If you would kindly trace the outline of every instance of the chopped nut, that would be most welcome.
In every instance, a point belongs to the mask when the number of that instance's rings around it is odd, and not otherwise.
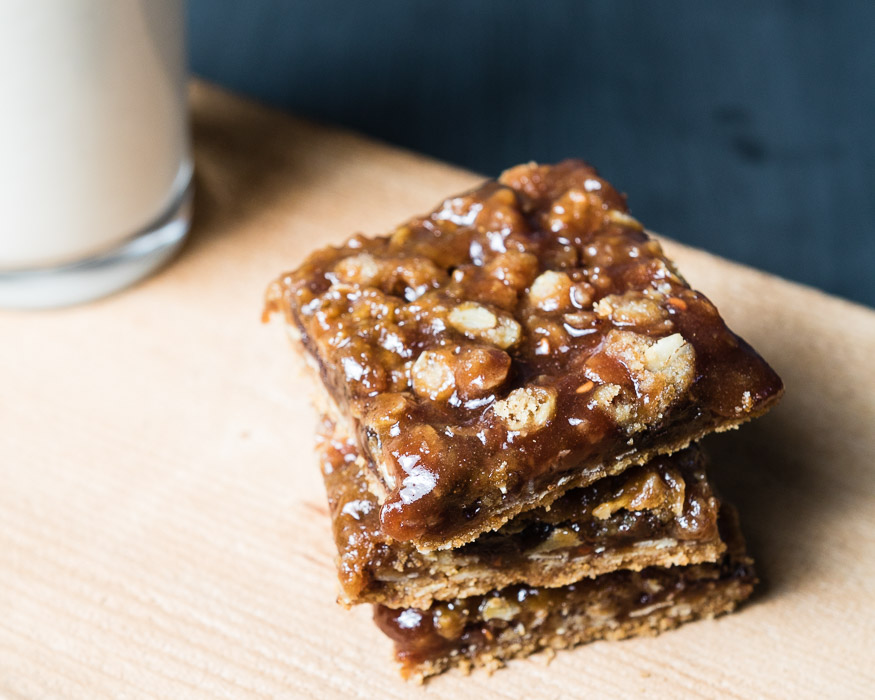
[[[615,512],[622,509],[633,511],[653,510],[661,508],[669,508],[675,515],[679,515],[682,510],[684,493],[683,480],[677,480],[682,486],[679,494],[675,492],[673,485],[666,482],[655,468],[645,468],[634,478],[627,481],[613,498],[600,504],[591,512],[595,517],[601,519],[607,519]],[[677,505],[680,500],[680,511]]]
[[[622,386],[610,383],[599,386],[592,392],[589,403],[594,406],[598,406],[610,416],[619,426],[634,426],[635,411],[633,402],[626,400],[616,400],[622,394]]]
[[[364,286],[373,285],[381,275],[382,266],[371,254],[361,253],[340,260],[335,266],[333,272],[339,282]]]
[[[465,302],[451,310],[448,321],[457,330],[468,336],[486,341],[503,349],[509,348],[519,342],[521,335],[521,327],[510,315],[502,314],[497,315],[485,307],[474,302]]]
[[[493,278],[500,280],[516,291],[521,291],[532,284],[538,269],[538,259],[535,255],[511,249],[495,257],[484,266],[485,272]]]
[[[543,311],[549,312],[565,308],[571,304],[570,294],[572,283],[570,277],[565,273],[548,270],[537,277],[534,281],[528,294],[530,303]]]
[[[393,369],[390,374],[392,386],[391,387],[393,392],[401,392],[410,388],[411,378],[412,362],[406,362],[400,367]]]
[[[365,424],[376,428],[386,428],[397,422],[404,412],[407,407],[407,400],[403,394],[386,392],[375,397],[370,405],[364,418]]]
[[[611,403],[621,392],[621,387],[616,384],[606,384],[599,386],[593,394],[592,400],[596,403],[606,405]]]
[[[483,208],[476,217],[476,224],[478,229],[484,232],[497,232],[504,235],[514,230],[518,230],[526,225],[525,220],[517,205],[517,194],[510,188],[503,187],[496,190],[483,204]]]
[[[453,370],[447,359],[442,353],[434,351],[425,351],[417,359],[412,368],[412,381],[414,392],[421,397],[433,400],[446,400],[451,396],[455,388],[455,379]]]
[[[411,237],[412,232],[409,226],[404,225],[397,228],[390,238],[390,246],[396,250],[403,247]]]
[[[446,280],[446,272],[429,259],[421,256],[401,258],[376,257],[369,253],[358,254],[341,259],[327,276],[334,284],[332,288],[336,291],[354,292],[356,286],[362,288],[375,287],[385,293],[403,297],[408,301],[413,301],[429,290],[438,286]],[[365,290],[372,292],[377,290]]]
[[[451,325],[461,332],[468,334],[475,334],[495,328],[498,322],[496,315],[486,308],[473,302],[465,302],[454,308],[450,313],[449,318]]]
[[[576,330],[587,330],[591,328],[597,320],[597,316],[595,313],[587,311],[579,311],[581,312],[568,313],[563,316],[564,323]]]
[[[510,357],[502,350],[488,346],[464,346],[455,348],[445,348],[424,351],[412,365],[411,378],[414,391],[418,396],[434,401],[444,401],[450,398],[455,391],[460,399],[467,400],[486,396],[505,381],[511,364]]]
[[[434,212],[432,216],[436,221],[445,222],[464,227],[470,226],[473,224],[483,207],[483,203],[479,201],[474,197],[469,194],[450,198],[443,202],[440,209]]]
[[[436,632],[442,637],[449,640],[457,639],[461,634],[467,622],[467,615],[460,610],[445,603],[439,603],[435,605],[432,615],[433,622]]]
[[[404,427],[403,433],[387,437],[382,446],[382,459],[378,463],[384,462],[394,464],[392,471],[399,477],[399,496],[404,504],[409,504],[419,500],[433,491],[437,484],[437,475],[441,457],[445,455],[446,445],[445,438],[438,434],[433,426],[425,424],[412,424],[408,422]]]
[[[444,281],[447,275],[430,260],[423,257],[416,257],[403,260],[403,264],[396,265],[391,277],[391,289],[385,290],[401,295],[408,301],[413,301],[417,299],[430,289],[437,287]]]
[[[572,285],[570,296],[571,303],[577,308],[582,309],[588,308],[592,303],[594,292],[594,288],[589,283],[583,282],[579,282]]]
[[[569,335],[574,335],[575,329],[567,327],[562,323],[530,310],[524,316],[524,323],[527,330],[527,338],[531,348],[537,354],[550,354],[554,356],[558,353],[564,353],[568,351]],[[548,341],[549,346],[543,344],[544,339]]]
[[[546,227],[553,232],[558,232],[573,226],[581,228],[591,228],[600,217],[603,212],[603,201],[599,195],[579,188],[569,188],[567,192],[556,200],[546,217]]]
[[[479,609],[481,617],[485,621],[489,621],[495,619],[499,619],[505,621],[512,621],[514,617],[520,613],[521,609],[519,605],[512,601],[502,597],[491,597],[482,602]]]
[[[506,379],[511,363],[509,355],[500,349],[488,347],[466,347],[455,357],[454,370],[456,387],[462,399],[476,398],[487,395],[501,385]]]
[[[664,373],[672,370],[675,364],[687,364],[682,357],[676,363],[675,358],[676,353],[691,355],[693,351],[691,346],[686,342],[680,332],[675,334],[662,338],[645,350],[645,366],[648,371]]]
[[[613,222],[642,232],[644,229],[643,225],[636,219],[627,213],[612,209],[607,212],[607,217]]]
[[[629,292],[622,295],[610,295],[603,298],[593,306],[595,311],[601,318],[610,319],[616,326],[633,326],[654,325],[664,322],[669,316],[656,300],[641,292]]]
[[[365,352],[361,350],[360,343],[350,343],[346,349],[346,354],[339,356],[339,364],[346,382],[359,386],[364,393],[374,396],[387,390],[389,383],[389,376],[384,366],[369,363]]]
[[[555,412],[556,402],[556,392],[552,388],[537,386],[529,386],[513,390],[507,398],[496,402],[494,406],[494,414],[501,419],[510,430],[525,434],[540,429],[551,419]]]
[[[579,535],[569,528],[563,527],[556,527],[551,530],[549,537],[531,550],[530,554],[545,554],[560,549],[575,547],[581,543]]]
[[[594,382],[588,381],[580,385],[579,385],[575,391],[575,393],[580,394],[585,393],[591,390],[594,386]]]
[[[485,332],[480,337],[489,342],[490,342],[503,349],[508,348],[518,343],[521,337],[521,327],[516,321],[507,316],[500,316],[498,326]]]
[[[592,510],[592,515],[598,519],[605,520],[609,518],[615,511],[620,509],[620,506],[615,507],[615,501],[608,501],[599,505]]]
[[[592,401],[603,409],[622,427],[629,433],[637,432],[661,419],[666,409],[678,400],[691,384],[695,373],[695,353],[692,346],[678,333],[658,340],[634,332],[613,330],[607,335],[603,347],[606,355],[620,361],[626,367],[633,379],[636,396],[623,396],[621,387],[607,384],[595,390],[592,395]]]
[[[576,246],[565,244],[546,251],[542,254],[540,259],[542,264],[545,269],[558,270],[573,270],[578,266],[579,260],[579,254]]]

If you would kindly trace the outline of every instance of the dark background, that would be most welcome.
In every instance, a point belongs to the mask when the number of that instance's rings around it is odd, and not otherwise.
[[[343,125],[492,176],[515,162],[582,156],[629,195],[632,212],[654,231],[873,306],[875,300],[875,1],[771,1],[701,2],[674,0],[633,1],[356,0],[189,0],[190,63],[197,75],[303,116]]]

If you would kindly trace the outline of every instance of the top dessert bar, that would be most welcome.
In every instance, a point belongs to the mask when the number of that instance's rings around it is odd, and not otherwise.
[[[554,166],[521,165],[471,192],[445,200],[433,213],[412,219],[385,237],[354,236],[345,245],[316,251],[295,271],[281,276],[268,288],[265,315],[280,311],[315,364],[334,403],[335,417],[344,420],[373,467],[371,488],[381,497],[381,527],[386,534],[426,550],[458,547],[529,509],[548,506],[565,492],[683,447],[709,432],[729,429],[768,410],[783,390],[779,377],[754,350],[728,329],[710,300],[689,287],[659,246],[627,212],[625,199],[581,161],[566,161]]]

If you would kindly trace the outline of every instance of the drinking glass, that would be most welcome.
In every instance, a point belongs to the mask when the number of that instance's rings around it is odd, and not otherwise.
[[[95,299],[130,285],[165,263],[182,246],[189,229],[193,169],[187,120],[184,0],[1,0],[0,5],[0,277],[0,306],[27,308],[63,306]]]

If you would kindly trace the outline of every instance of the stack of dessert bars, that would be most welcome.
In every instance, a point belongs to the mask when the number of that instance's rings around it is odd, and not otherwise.
[[[568,161],[552,166],[529,164],[515,167],[474,191],[445,200],[433,213],[412,219],[384,237],[353,236],[345,245],[316,251],[298,269],[277,279],[268,289],[265,317],[277,312],[324,387],[318,402],[323,418],[319,448],[337,548],[343,604],[373,603],[376,625],[393,640],[403,676],[420,679],[451,668],[496,667],[508,659],[590,641],[657,633],[689,620],[728,612],[749,595],[755,580],[733,509],[715,496],[698,440],[708,433],[730,429],[769,410],[783,392],[780,379],[756,352],[728,329],[709,299],[691,289],[659,246],[627,212],[625,199],[584,162]]]

